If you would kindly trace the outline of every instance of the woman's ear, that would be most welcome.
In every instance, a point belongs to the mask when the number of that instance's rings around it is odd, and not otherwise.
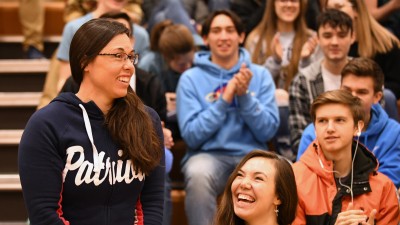
[[[274,205],[278,206],[278,205],[282,204],[280,199],[278,199],[280,198],[276,196],[274,200]]]
[[[82,58],[81,63],[81,67],[84,67],[84,72],[88,72],[89,71],[88,66],[87,60],[87,56],[86,55]]]

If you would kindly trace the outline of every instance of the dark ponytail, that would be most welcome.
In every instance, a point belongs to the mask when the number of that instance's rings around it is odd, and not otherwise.
[[[131,158],[133,166],[135,170],[143,172],[147,175],[159,164],[162,154],[160,140],[154,128],[154,125],[144,105],[138,96],[129,87],[127,96],[116,100],[106,116],[105,120],[108,128],[113,138],[120,146],[124,151],[122,158]]]

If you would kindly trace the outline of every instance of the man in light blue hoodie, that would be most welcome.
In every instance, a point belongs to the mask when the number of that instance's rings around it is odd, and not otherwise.
[[[367,122],[361,135],[358,140],[372,151],[378,160],[380,165],[378,170],[389,177],[399,189],[400,185],[400,124],[394,120],[389,118],[387,114],[378,102],[382,98],[384,77],[383,73],[379,66],[372,60],[365,58],[355,58],[348,63],[342,70],[342,76],[341,89],[347,90],[362,100],[364,107]],[[297,160],[299,160],[301,156],[315,138],[314,126],[311,123],[303,132],[299,146]]]
[[[177,89],[177,116],[181,134],[188,147],[188,151],[183,161],[182,171],[184,175],[186,196],[185,203],[186,214],[190,225],[209,225],[216,211],[217,196],[222,193],[228,177],[242,157],[252,149],[267,149],[267,141],[273,137],[279,125],[279,117],[278,110],[274,95],[275,87],[271,75],[265,68],[251,63],[250,56],[245,49],[240,47],[244,40],[244,28],[239,19],[234,13],[226,10],[214,11],[203,24],[202,36],[210,51],[203,51],[196,53],[193,68],[186,71],[180,78]]]

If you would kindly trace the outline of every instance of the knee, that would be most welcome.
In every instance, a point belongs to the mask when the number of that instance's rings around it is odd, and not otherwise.
[[[182,4],[180,0],[168,0],[168,3],[171,4],[169,5],[174,7],[178,6],[182,6]]]
[[[184,176],[186,184],[187,185],[206,185],[212,182],[216,173],[215,169],[216,168],[210,164],[213,164],[209,162],[212,161],[208,159],[207,160],[208,156],[204,156],[198,155],[199,156],[194,156],[189,159],[185,164],[182,169]]]
[[[202,166],[200,166],[197,164],[187,164],[183,172],[184,172],[184,174],[185,180],[193,182],[197,182],[202,183],[207,182],[212,179],[210,178],[212,177],[210,172]]]

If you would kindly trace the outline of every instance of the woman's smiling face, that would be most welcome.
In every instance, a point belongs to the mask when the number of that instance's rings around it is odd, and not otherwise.
[[[272,216],[276,218],[275,211],[276,206],[281,203],[276,194],[275,180],[276,170],[274,162],[270,159],[259,157],[255,157],[248,160],[238,172],[231,186],[233,204],[234,206],[234,211],[236,215],[247,222],[256,220],[261,221],[265,221],[270,220]]]
[[[127,56],[132,57],[134,54],[131,39],[125,34],[121,34],[116,36],[102,49],[97,57],[84,68],[85,75],[91,84],[92,89],[92,93],[99,97],[102,96],[110,100],[126,96],[130,80],[135,71],[134,65]],[[87,82],[85,77],[83,82]]]
[[[275,0],[275,12],[278,18],[281,22],[288,23],[294,23],[294,22],[300,14],[300,0]]]

